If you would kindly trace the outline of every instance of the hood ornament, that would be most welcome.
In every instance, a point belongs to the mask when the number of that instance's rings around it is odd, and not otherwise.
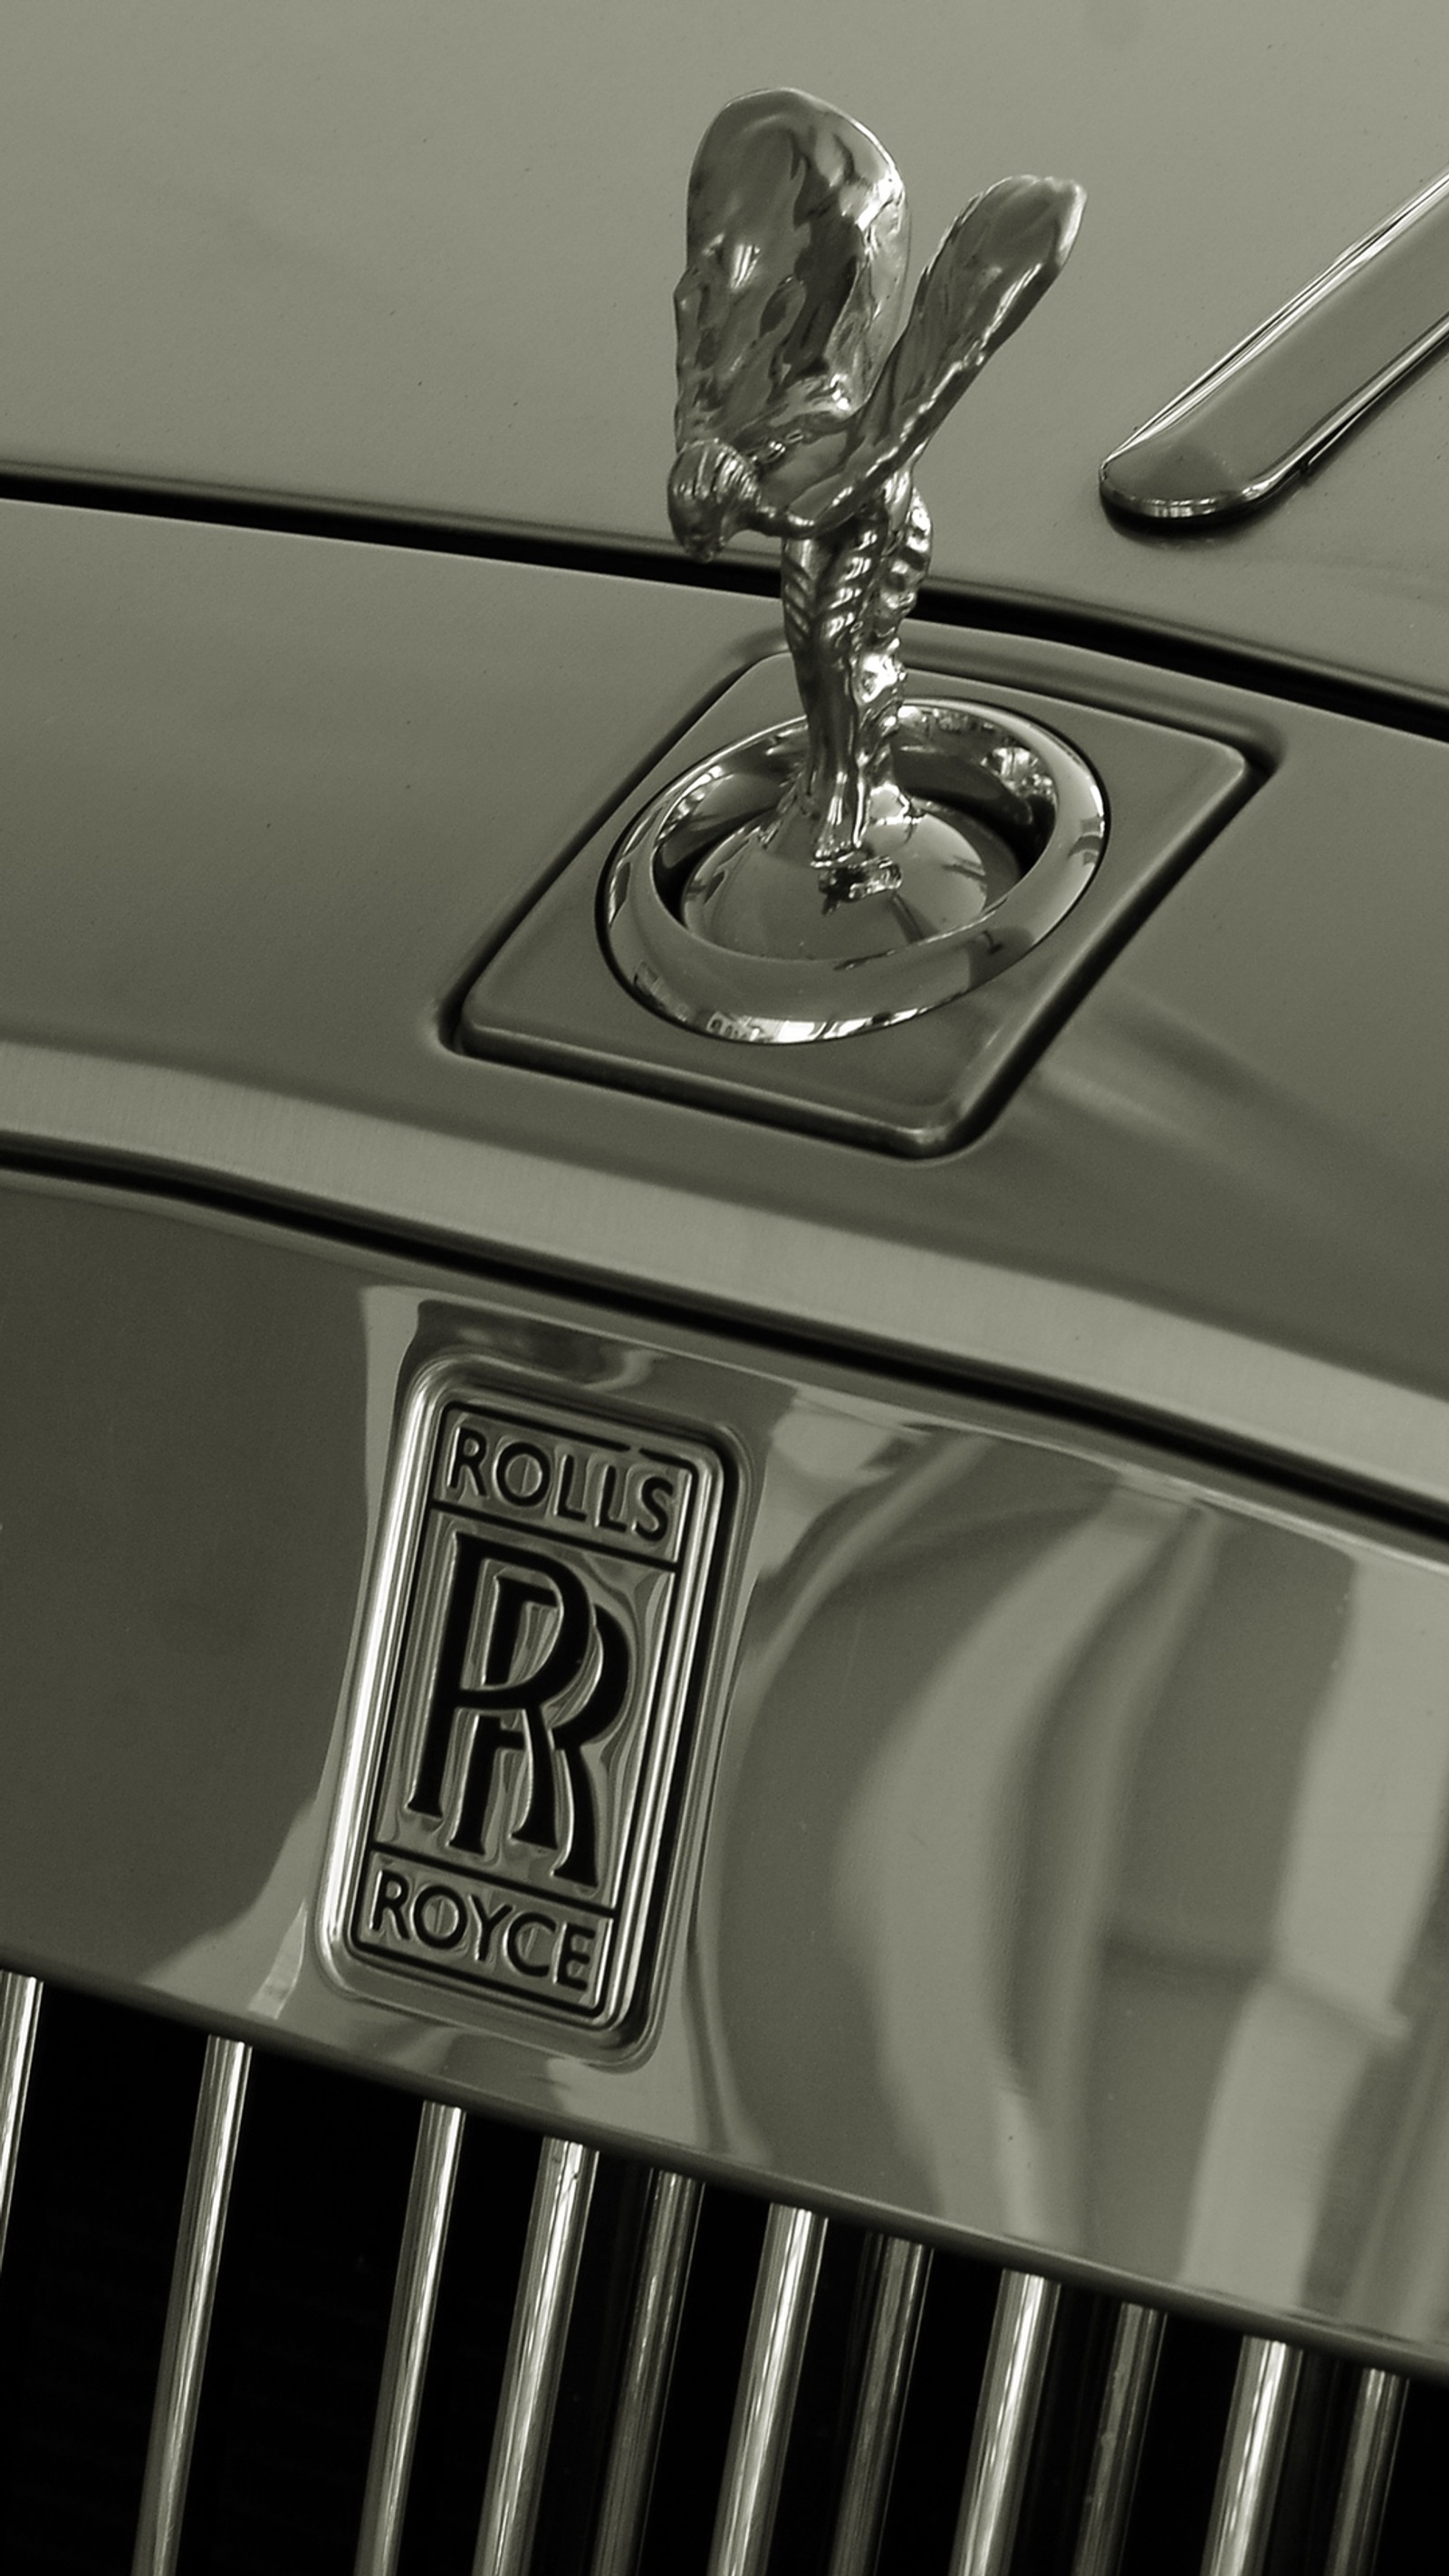
[[[733,101],[705,132],[689,182],[686,266],[676,291],[679,387],[668,510],[679,544],[706,561],[744,529],[780,538],[785,629],[805,717],[718,755],[658,798],[625,838],[605,889],[605,925],[616,966],[654,1009],[714,1035],[783,1042],[844,1035],[914,1016],[999,971],[1057,920],[1092,873],[1106,833],[1100,791],[1076,754],[1039,726],[957,700],[907,700],[899,637],[928,567],[931,527],[914,475],[925,446],[977,374],[1047,290],[1071,251],[1085,198],[1074,183],[1021,176],[1000,181],[966,207],[927,266],[900,334],[910,220],[901,176],[875,137],[843,113],[800,92],[778,89]],[[1012,905],[1031,874],[1031,902]]]

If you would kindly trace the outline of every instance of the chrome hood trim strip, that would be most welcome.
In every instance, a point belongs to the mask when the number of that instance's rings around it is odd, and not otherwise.
[[[1103,502],[1129,516],[1179,528],[1259,508],[1391,393],[1449,338],[1449,290],[1445,284],[1445,249],[1449,226],[1449,181],[1443,175],[1341,257],[1107,457],[1099,474]]]

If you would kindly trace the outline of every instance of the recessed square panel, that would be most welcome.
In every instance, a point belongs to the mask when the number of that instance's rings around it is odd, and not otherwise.
[[[1075,746],[1102,784],[1109,815],[1105,851],[1090,883],[1055,928],[993,980],[906,1021],[809,1044],[747,1043],[662,1019],[631,992],[608,960],[600,930],[601,892],[613,857],[634,819],[664,787],[720,750],[799,712],[788,656],[763,662],[731,684],[554,880],[486,963],[462,1001],[455,1040],[464,1051],[652,1093],[906,1154],[942,1152],[981,1132],[1085,988],[1255,783],[1248,761],[1234,746],[1166,723],[957,674],[908,672],[907,693],[985,701],[1026,716]]]
[[[705,1589],[721,1513],[722,1463],[709,1447],[659,1428],[528,1400],[443,1370],[426,1391],[384,1566],[352,1768],[353,1805],[335,1965],[404,1982],[410,1996],[445,2012],[488,2004],[550,2024],[616,2030],[635,2009],[650,1926],[663,1889]]]

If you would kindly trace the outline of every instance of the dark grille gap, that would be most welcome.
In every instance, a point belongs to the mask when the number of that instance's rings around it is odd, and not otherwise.
[[[766,2203],[737,2192],[712,2188],[705,2192],[681,2322],[673,2376],[664,2415],[654,2490],[640,2562],[640,2576],[696,2576],[707,2565],[765,2225]]]
[[[1062,2290],[1013,2559],[1016,2576],[1070,2576],[1086,2497],[1117,2311],[1117,2302],[1078,2290]]]
[[[1123,2576],[1161,2576],[1165,2568],[1193,2570],[1201,2565],[1237,2365],[1240,2339],[1229,2329],[1173,2318],[1166,2329],[1123,2560]]]
[[[1376,2564],[1381,2576],[1442,2576],[1445,2558],[1444,2515],[1446,2464],[1449,2460],[1449,2386],[1417,2382],[1410,2385]]]
[[[1000,2276],[993,2267],[958,2256],[938,2254],[932,2264],[879,2561],[880,2576],[940,2576],[947,2567],[960,2510],[977,2397],[982,2383]]]
[[[539,2153],[537,2136],[511,2127],[471,2118],[465,2131],[417,2439],[400,2562],[400,2576],[470,2576]]]
[[[393,2285],[419,2114],[414,2097],[286,2058],[259,2058],[253,2067],[221,2267],[180,2558],[181,2576],[346,2576],[355,2547]]]
[[[868,2334],[870,2267],[865,2258],[869,2240],[864,2230],[833,2223],[827,2234],[795,2409],[771,2553],[771,2576],[822,2576],[828,2563]]]
[[[17,2576],[128,2576],[204,2040],[191,2030],[88,1998],[49,1990],[42,2004],[0,2301],[0,2565]]]
[[[1341,2468],[1346,2456],[1357,2373],[1352,2366],[1315,2352],[1304,2355],[1262,2576],[1299,2576],[1302,2569],[1319,2569],[1326,2559]]]
[[[622,2375],[633,2311],[651,2171],[647,2165],[604,2155],[599,2163],[556,2408],[534,2562],[550,2576],[585,2576],[591,2560],[617,2393]]]

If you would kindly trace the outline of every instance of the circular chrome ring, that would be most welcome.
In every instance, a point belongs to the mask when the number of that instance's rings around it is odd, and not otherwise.
[[[844,958],[761,957],[722,947],[687,927],[677,913],[678,893],[692,871],[723,836],[777,807],[805,748],[805,721],[796,718],[723,749],[669,785],[637,817],[613,856],[603,882],[602,931],[607,952],[625,984],[655,1012],[698,1032],[735,1041],[795,1044],[838,1038],[910,1020],[991,980],[1038,944],[1077,901],[1101,862],[1108,819],[1102,788],[1080,754],[1059,737],[1016,713],[967,700],[911,698],[902,707],[894,748],[900,784],[913,796],[999,825],[1004,806],[1029,824],[1034,847],[1016,884],[968,926],[881,954]]]

